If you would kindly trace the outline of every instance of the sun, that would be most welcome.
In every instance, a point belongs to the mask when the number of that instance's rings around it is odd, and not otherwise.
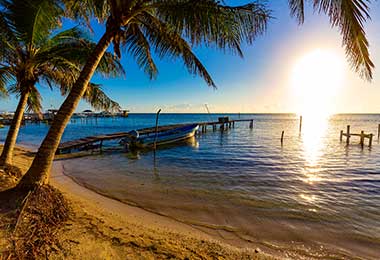
[[[344,59],[335,52],[334,51],[317,49],[300,58],[293,67],[291,83],[296,101],[297,111],[299,114],[308,117],[326,117],[334,112],[334,108],[335,100],[343,84],[344,74]]]

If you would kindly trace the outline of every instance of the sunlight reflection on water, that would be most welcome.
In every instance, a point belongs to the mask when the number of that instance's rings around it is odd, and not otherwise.
[[[328,123],[329,117],[325,116],[307,116],[303,118],[303,123],[301,135],[303,148],[303,155],[306,161],[305,166],[302,172],[303,175],[302,180],[306,185],[303,190],[300,191],[299,198],[303,201],[311,205],[316,206],[318,203],[318,195],[312,194],[317,192],[310,190],[310,185],[315,185],[320,182],[325,181],[320,172],[322,171],[321,164],[324,163],[320,161],[326,145],[325,140],[327,132]],[[312,208],[307,209],[312,212],[316,212],[318,209]]]
[[[324,150],[323,147],[325,144],[324,140],[327,133],[327,128],[329,117],[303,117],[302,138],[304,151],[304,155],[309,167],[314,167],[318,165],[320,157]]]

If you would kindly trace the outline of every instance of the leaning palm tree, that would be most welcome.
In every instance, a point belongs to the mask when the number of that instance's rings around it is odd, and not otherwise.
[[[159,58],[169,57],[182,59],[189,72],[201,76],[208,85],[215,87],[215,83],[201,62],[192,51],[193,46],[205,46],[225,50],[242,56],[241,43],[246,42],[250,45],[258,35],[265,31],[270,13],[263,1],[257,1],[241,6],[227,6],[224,1],[210,0],[70,0],[64,0],[71,16],[82,18],[86,21],[95,16],[100,22],[105,22],[106,30],[84,67],[78,79],[60,109],[47,135],[42,143],[30,168],[19,183],[19,187],[32,187],[47,183],[52,162],[66,125],[74,111],[88,84],[101,58],[111,43],[113,43],[115,54],[121,56],[120,45],[129,54],[134,56],[139,66],[143,68],[150,78],[154,78],[158,72],[151,53],[156,52]],[[314,0],[314,9],[325,13],[329,16],[332,25],[340,28],[347,54],[356,70],[366,77],[371,79],[373,66],[368,53],[368,45],[363,28],[363,24],[368,17],[368,11],[367,0]],[[304,0],[289,0],[292,14],[297,16],[301,23],[303,20]]]
[[[0,33],[0,48],[3,50],[0,57],[0,88],[4,89],[4,85],[9,85],[9,92],[18,95],[19,101],[13,119],[8,132],[0,159],[0,167],[12,163],[13,152],[25,109],[41,114],[42,109],[41,96],[36,86],[37,83],[45,83],[52,88],[56,86],[60,88],[63,95],[67,94],[74,81],[77,79],[83,64],[89,56],[94,45],[81,31],[76,28],[69,29],[52,36],[51,31],[58,23],[61,12],[59,6],[49,15],[48,30],[36,34],[43,23],[42,19],[47,19],[41,12],[40,8],[44,7],[47,1],[40,1],[34,7],[35,12],[31,12],[30,5],[26,2],[21,6],[14,7],[18,10],[25,8],[29,14],[23,18],[23,24],[16,23],[17,13],[12,8],[11,2],[7,2],[7,9],[0,12],[1,26],[3,30]],[[88,84],[83,98],[96,108],[110,110],[119,109],[118,104],[107,97],[98,84]],[[105,75],[122,75],[124,72],[119,62],[110,53],[106,53],[97,69]]]

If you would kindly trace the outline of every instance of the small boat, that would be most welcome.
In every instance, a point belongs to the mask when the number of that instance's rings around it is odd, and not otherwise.
[[[163,131],[157,133],[157,137],[155,133],[150,135],[144,136],[139,135],[138,131],[134,131],[130,132],[134,137],[131,141],[131,146],[142,148],[146,148],[153,147],[156,139],[156,146],[160,145],[172,143],[184,140],[190,138],[194,136],[196,131],[198,130],[199,126],[198,124],[192,124],[188,125],[182,126]]]

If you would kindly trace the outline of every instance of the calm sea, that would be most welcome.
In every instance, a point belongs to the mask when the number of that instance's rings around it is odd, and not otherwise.
[[[299,121],[298,116],[290,114],[230,114],[231,119],[254,118],[254,127],[250,130],[248,122],[237,123],[234,129],[224,132],[210,130],[206,133],[183,143],[158,149],[155,155],[151,152],[124,153],[120,151],[110,151],[81,158],[63,161],[65,172],[79,182],[99,192],[126,202],[189,224],[233,244],[252,245],[287,253],[290,257],[293,251],[306,257],[339,258],[363,257],[376,259],[380,258],[380,147],[377,137],[380,115],[336,115],[326,119],[304,118],[302,133],[298,131]],[[88,120],[73,119],[68,126],[63,137],[64,141],[92,135],[125,131],[153,126],[155,121],[155,114],[131,114],[128,118]],[[197,114],[161,114],[159,125],[216,120],[219,115]],[[48,125],[26,125],[20,132],[19,142],[26,145],[38,145],[47,131]],[[358,133],[362,130],[374,134],[373,146],[361,148],[358,137],[353,137],[349,146],[339,140],[339,134],[350,123],[351,132]],[[0,129],[0,142],[5,139],[6,129]],[[282,146],[280,139],[282,130],[286,132]]]

